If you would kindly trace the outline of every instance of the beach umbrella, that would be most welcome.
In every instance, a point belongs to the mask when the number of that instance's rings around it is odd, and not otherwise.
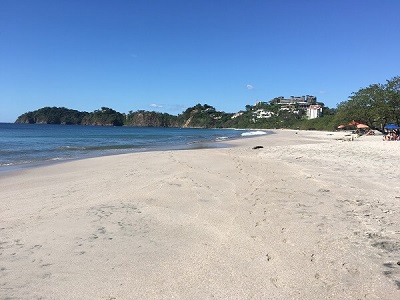
[[[346,125],[340,125],[336,128],[341,129],[342,129],[346,127]]]
[[[383,128],[389,130],[399,129],[400,127],[396,124],[388,124]]]
[[[364,124],[358,124],[355,126],[359,129],[362,129],[369,128],[369,126]]]
[[[351,122],[347,125],[350,126],[355,126],[361,123],[354,121]]]

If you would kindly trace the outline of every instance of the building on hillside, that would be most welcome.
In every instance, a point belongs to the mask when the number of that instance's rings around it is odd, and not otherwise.
[[[306,112],[306,116],[310,119],[317,118],[322,116],[322,109],[323,105],[317,103],[317,97],[310,95],[296,97],[291,95],[290,98],[278,97],[271,100],[271,103],[276,104],[280,106],[280,110],[286,110],[290,111],[294,113],[298,113],[302,111]]]
[[[309,119],[312,119],[317,118],[322,116],[322,106],[320,105],[310,105],[307,109],[307,110],[306,114]]]
[[[254,119],[269,118],[275,114],[262,106],[272,104],[279,106],[279,111],[288,111],[294,114],[301,114],[303,113],[310,119],[321,117],[322,115],[323,103],[317,104],[317,96],[307,95],[305,96],[291,96],[288,98],[284,98],[283,96],[277,97],[269,101],[269,103],[260,101],[256,102],[252,108],[253,114]]]
[[[231,118],[232,119],[234,119],[244,114],[241,110],[240,112],[235,113]]]
[[[273,112],[264,110],[265,109],[259,109],[254,112],[253,111],[253,115],[258,119],[263,118],[269,118],[273,116],[274,114]]]
[[[283,96],[275,98],[271,100],[272,103],[277,104],[281,106],[281,108],[287,108],[291,110],[295,108],[306,110],[310,105],[315,105],[316,103],[317,98],[315,96],[307,95],[305,96],[290,96],[290,98],[284,98]]]

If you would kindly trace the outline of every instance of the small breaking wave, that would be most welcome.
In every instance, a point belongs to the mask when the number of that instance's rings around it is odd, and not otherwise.
[[[117,150],[132,149],[139,148],[139,146],[137,145],[97,145],[95,146],[62,146],[57,148],[56,151],[89,151],[108,150]]]
[[[33,162],[30,160],[19,160],[21,161],[7,162],[0,162],[0,167],[10,167],[22,165],[29,164]]]
[[[243,136],[250,136],[261,135],[265,135],[268,133],[264,131],[248,131],[250,132],[245,132],[240,135]]]
[[[16,164],[14,163],[0,163],[0,167],[7,166],[12,166]]]
[[[61,146],[56,149],[57,151],[60,150],[72,150],[70,151],[79,150],[86,150],[86,147],[82,146]]]

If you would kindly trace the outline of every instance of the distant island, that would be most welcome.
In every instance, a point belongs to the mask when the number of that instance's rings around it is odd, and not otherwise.
[[[92,112],[83,112],[63,107],[44,107],[34,111],[24,113],[18,117],[15,123],[38,124],[88,125],[93,126],[129,126],[152,127],[229,128],[256,128],[260,129],[277,128],[293,128],[331,130],[333,125],[332,120],[334,110],[326,107],[321,103],[316,103],[316,97],[310,96],[294,97],[286,99],[282,97],[275,98],[268,102],[258,102],[254,105],[246,105],[245,109],[236,113],[228,113],[216,110],[213,106],[206,104],[198,104],[187,109],[177,116],[166,113],[145,110],[131,111],[127,114],[118,112],[108,107],[103,107]],[[314,117],[310,119],[310,109],[317,110]]]

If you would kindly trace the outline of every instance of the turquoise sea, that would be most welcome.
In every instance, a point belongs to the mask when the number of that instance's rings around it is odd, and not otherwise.
[[[223,141],[268,133],[265,131],[254,131],[225,129],[164,128],[83,126],[69,125],[22,124],[0,123],[0,172],[68,160],[143,151],[171,150],[218,147],[224,147]]]

